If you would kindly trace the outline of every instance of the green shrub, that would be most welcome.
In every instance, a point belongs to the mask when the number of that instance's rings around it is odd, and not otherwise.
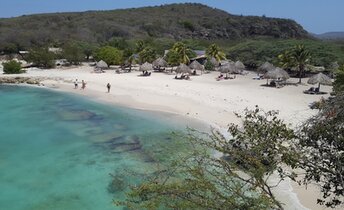
[[[31,62],[38,67],[49,68],[53,68],[55,65],[54,60],[56,57],[56,55],[52,52],[50,52],[48,48],[44,47],[42,48],[37,48],[30,50],[30,53],[28,54],[27,61],[30,62]]]
[[[23,71],[22,71],[21,67],[21,63],[14,60],[11,60],[11,61],[3,63],[2,66],[3,64],[3,70],[5,74],[19,74],[25,72]]]
[[[211,71],[215,70],[215,67],[213,63],[208,60],[207,60],[204,67],[205,67],[206,70]]]
[[[333,88],[336,93],[343,92],[344,92],[344,65],[343,65],[338,68],[338,69],[335,73],[335,80],[333,86],[334,84]]]
[[[85,58],[83,51],[83,49],[76,43],[67,43],[63,48],[62,54],[62,58],[66,59],[71,65],[79,65]]]
[[[108,64],[109,65],[117,65],[122,64],[123,60],[123,55],[122,51],[121,51],[116,48],[110,46],[106,46],[97,50],[97,51],[95,54],[95,59],[98,61],[102,60]]]
[[[184,28],[189,30],[193,32],[194,30],[195,32],[195,27],[192,22],[188,21],[181,21],[180,23]]]

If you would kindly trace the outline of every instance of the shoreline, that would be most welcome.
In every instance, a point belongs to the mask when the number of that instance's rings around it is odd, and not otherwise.
[[[241,112],[246,108],[253,108],[257,104],[261,108],[267,111],[272,109],[281,111],[279,117],[294,127],[317,112],[315,112],[307,107],[308,103],[321,98],[319,96],[306,96],[302,94],[301,90],[308,88],[306,85],[295,86],[288,86],[281,89],[266,88],[259,85],[266,81],[255,81],[251,79],[251,75],[245,76],[241,76],[234,81],[215,81],[216,73],[208,74],[196,77],[192,77],[192,81],[176,81],[172,79],[172,75],[165,75],[162,73],[155,73],[149,78],[143,78],[135,76],[139,72],[134,72],[127,74],[112,74],[111,70],[103,74],[95,74],[88,72],[92,69],[84,66],[69,70],[36,70],[27,72],[22,76],[47,78],[42,81],[43,87],[68,93],[80,95],[97,102],[123,107],[145,111],[163,113],[168,113],[167,121],[172,115],[176,122],[188,119],[195,122],[200,122],[200,124],[218,129],[224,130],[229,123],[240,123],[240,119],[235,116],[234,112]],[[285,197],[288,192],[290,197],[288,205],[293,197],[297,197],[298,203],[292,209],[325,209],[315,203],[316,201],[314,197],[310,198],[310,194],[314,195],[315,192],[295,187],[292,182],[285,182],[284,186],[279,189],[285,191],[280,197]],[[86,90],[74,89],[72,81],[76,78],[86,80],[87,84]],[[106,93],[105,85],[109,80],[113,86],[110,94]],[[229,89],[228,94],[222,94]],[[284,93],[291,98],[283,96]],[[314,199],[314,203],[309,201]]]

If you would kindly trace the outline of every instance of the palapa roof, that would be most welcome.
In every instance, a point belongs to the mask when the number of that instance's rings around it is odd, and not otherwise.
[[[204,66],[200,64],[197,60],[195,60],[188,66],[192,69],[197,70],[204,70]]]
[[[147,62],[143,63],[145,64],[140,65],[139,70],[142,71],[148,71],[153,70],[153,65]]]
[[[152,64],[154,65],[152,66],[166,67],[167,67],[167,63],[163,58],[160,58],[156,59],[155,62],[154,60]]]
[[[284,70],[278,67],[273,70],[271,70],[264,74],[264,78],[269,79],[279,79],[286,80],[290,78],[288,73]]]
[[[100,61],[96,63],[96,67],[99,68],[108,68],[108,66],[106,62],[102,60],[100,60]]]
[[[331,78],[326,75],[322,73],[319,73],[315,75],[310,78],[309,79],[307,82],[308,84],[312,84],[315,85],[313,84],[329,85],[329,86],[332,85],[332,81]]]
[[[240,61],[236,61],[235,64],[236,68],[241,69],[239,70],[244,70],[245,69],[245,65]]]
[[[275,69],[274,65],[268,62],[265,62],[265,63],[261,65],[258,69],[258,72],[262,73],[266,73],[267,72]]]
[[[208,61],[210,62],[216,67],[217,67],[221,64],[213,57]]]
[[[188,66],[184,64],[181,64],[177,67],[176,72],[177,73],[191,73],[192,71]]]
[[[222,65],[219,67],[219,71],[222,73],[238,73],[239,70],[236,67],[234,63],[228,63],[224,65]]]

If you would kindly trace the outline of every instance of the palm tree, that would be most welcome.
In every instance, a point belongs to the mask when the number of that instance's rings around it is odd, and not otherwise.
[[[133,53],[132,55],[130,55],[127,59],[127,63],[129,66],[129,71],[133,70],[132,69],[132,64],[136,61],[135,56]]]
[[[135,53],[140,53],[143,49],[144,51],[144,49],[146,46],[144,42],[145,41],[140,40],[136,42],[135,45]]]
[[[280,55],[278,57],[280,61],[280,64],[285,68],[297,67],[299,71],[299,83],[303,82],[302,81],[302,77],[304,73],[304,70],[306,66],[310,61],[311,55],[310,57],[310,52],[306,49],[304,45],[296,45],[296,46],[291,49],[292,50],[287,51]]]
[[[173,45],[172,50],[179,54],[179,59],[180,63],[187,64],[191,61],[190,60],[188,54],[192,53],[191,52],[191,51],[184,43],[180,42],[177,42]]]
[[[207,54],[208,59],[215,58],[218,62],[222,60],[226,59],[225,53],[223,52],[222,51],[216,44],[211,44],[213,45],[210,45],[206,51],[206,56]]]
[[[304,45],[298,45],[294,47],[294,48],[291,52],[291,56],[293,59],[295,63],[298,67],[299,71],[299,83],[301,83],[301,79],[304,73],[305,66],[309,63],[311,56],[310,57],[310,52],[306,49]]]
[[[284,68],[285,69],[289,69],[289,70],[296,65],[293,63],[293,59],[291,58],[291,54],[289,50],[286,51],[282,53],[283,54],[278,55],[278,59],[280,67]]]
[[[145,47],[139,54],[140,62],[141,64],[147,62],[152,63],[156,58],[156,54],[157,56],[155,49],[154,49],[151,47]]]

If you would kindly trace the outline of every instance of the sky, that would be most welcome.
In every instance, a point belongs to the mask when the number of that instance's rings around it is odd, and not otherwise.
[[[95,10],[108,10],[122,8],[129,8],[145,6],[151,6],[174,3],[195,2],[218,8],[226,11],[232,14],[245,15],[251,15],[286,18],[292,19],[298,22],[308,31],[314,33],[320,33],[338,31],[344,31],[344,0],[207,0],[194,1],[164,0],[78,0],[0,0],[0,17],[11,17],[39,13],[64,12]]]

